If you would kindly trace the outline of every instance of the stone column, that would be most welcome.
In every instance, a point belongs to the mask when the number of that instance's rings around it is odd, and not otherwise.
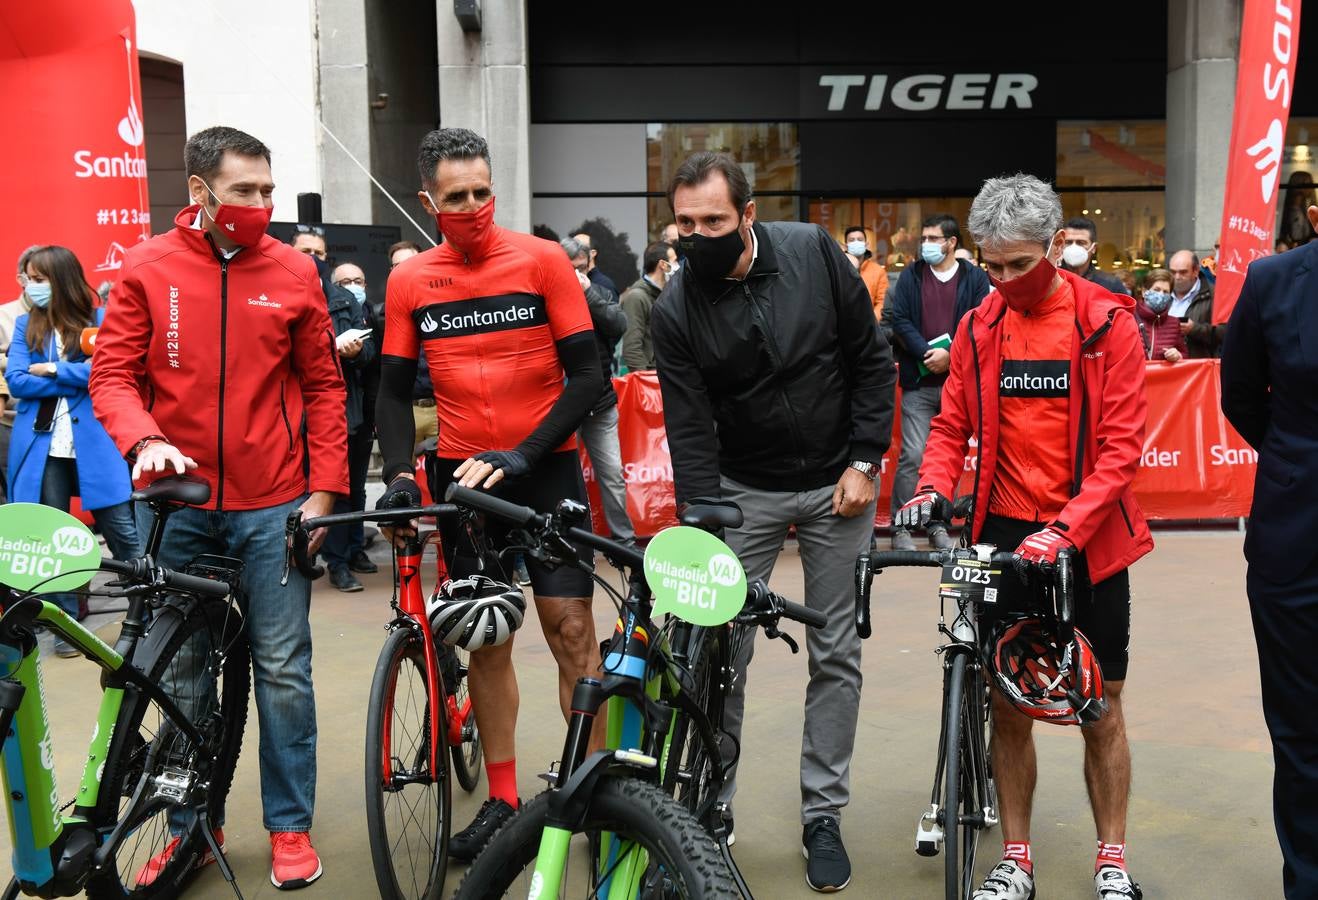
[[[523,0],[482,0],[482,30],[477,33],[463,33],[450,3],[440,3],[437,12],[437,40],[439,52],[440,123],[442,127],[466,127],[484,136],[489,143],[493,166],[493,187],[497,196],[496,221],[505,227],[529,232],[531,227],[531,201],[529,147],[530,106],[529,101],[527,25]]]
[[[1210,252],[1220,236],[1242,14],[1242,0],[1170,0],[1168,15],[1168,58],[1166,140],[1166,250],[1168,254],[1188,247],[1202,254]]]
[[[325,124],[364,166],[370,167],[371,114],[367,63],[368,59],[364,0],[316,0],[318,63],[317,111]],[[318,129],[322,166],[323,217],[329,222],[360,224],[372,222],[372,186],[368,178],[329,135]]]

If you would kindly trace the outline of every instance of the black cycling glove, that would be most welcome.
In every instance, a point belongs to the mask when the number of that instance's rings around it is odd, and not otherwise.
[[[505,478],[513,478],[523,476],[530,472],[531,465],[523,453],[515,450],[507,451],[485,451],[474,455],[473,458],[479,461],[487,463],[498,469],[502,469]]]
[[[375,509],[401,509],[420,506],[422,502],[420,489],[415,479],[403,476],[397,476],[392,481],[385,492],[377,502]]]

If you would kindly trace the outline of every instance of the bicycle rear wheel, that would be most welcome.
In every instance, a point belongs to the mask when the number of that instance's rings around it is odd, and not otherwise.
[[[620,855],[643,853],[649,858],[638,895],[644,898],[733,898],[739,896],[730,874],[713,841],[688,812],[654,786],[635,779],[604,777],[596,784],[579,832],[594,836],[609,831],[624,849]],[[549,810],[550,792],[544,792],[526,804],[497,834],[472,864],[456,893],[455,900],[489,900],[493,898],[538,896],[533,889],[536,858]],[[565,897],[593,898],[598,896],[592,840],[569,859],[563,883]]]
[[[208,846],[196,825],[196,817],[164,797],[186,783],[185,794],[204,790],[207,812],[213,827],[223,824],[224,806],[240,752],[250,689],[250,657],[241,617],[230,603],[211,601],[186,601],[164,605],[155,614],[151,629],[134,654],[135,663],[144,666],[147,677],[166,691],[205,739],[197,745],[168,720],[159,706],[131,687],[126,689],[107,756],[92,820],[105,837],[122,820],[128,827],[110,865],[89,880],[86,891],[89,898],[172,897],[180,891]],[[163,863],[160,859],[176,840],[174,848]],[[145,788],[134,801],[139,785]]]
[[[991,804],[985,740],[985,689],[980,668],[971,664],[967,653],[957,653],[951,661],[946,686],[944,716],[946,766],[944,778],[943,817],[946,897],[950,900],[969,898],[975,889],[975,865],[980,832],[988,826],[985,816],[986,808]]]
[[[668,753],[662,775],[663,788],[708,828],[711,823],[706,820],[718,798],[714,792],[722,780],[716,777],[715,766],[722,766],[722,760],[701,734],[693,716],[694,711],[702,711],[714,729],[719,727],[722,716],[721,673],[725,664],[728,645],[726,629],[697,628],[693,637],[699,641],[691,653],[689,693],[685,691],[672,699],[676,708],[670,735]]]
[[[439,644],[436,649],[439,655],[441,671],[444,675],[444,686],[448,694],[448,707],[449,749],[457,782],[468,794],[476,789],[481,774],[482,744],[470,698],[467,675],[470,653],[464,648]]]
[[[441,894],[446,873],[450,817],[451,790],[444,747],[436,748],[434,772],[431,766],[431,698],[427,689],[424,639],[410,626],[399,626],[389,634],[379,656],[369,698],[365,752],[366,811],[370,848],[378,888],[383,898],[422,898],[436,900]],[[444,701],[438,703],[443,736]]]

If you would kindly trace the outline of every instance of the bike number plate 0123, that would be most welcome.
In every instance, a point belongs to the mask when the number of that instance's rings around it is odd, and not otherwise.
[[[990,563],[973,558],[960,558],[949,561],[943,567],[939,593],[941,598],[955,601],[959,604],[971,602],[996,603],[1002,569],[993,567]]]

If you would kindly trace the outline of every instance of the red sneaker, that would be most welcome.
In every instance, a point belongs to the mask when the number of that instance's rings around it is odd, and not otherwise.
[[[181,838],[175,837],[161,852],[151,859],[138,870],[135,879],[137,888],[150,886],[158,878],[169,862],[176,850],[180,842]],[[199,869],[217,861],[207,845],[198,859],[194,869]],[[224,838],[222,829],[216,829],[214,833],[221,850],[224,851]]]
[[[322,874],[321,862],[310,841],[309,832],[271,832],[272,858],[271,883],[277,888],[287,890],[305,887],[316,881]]]

